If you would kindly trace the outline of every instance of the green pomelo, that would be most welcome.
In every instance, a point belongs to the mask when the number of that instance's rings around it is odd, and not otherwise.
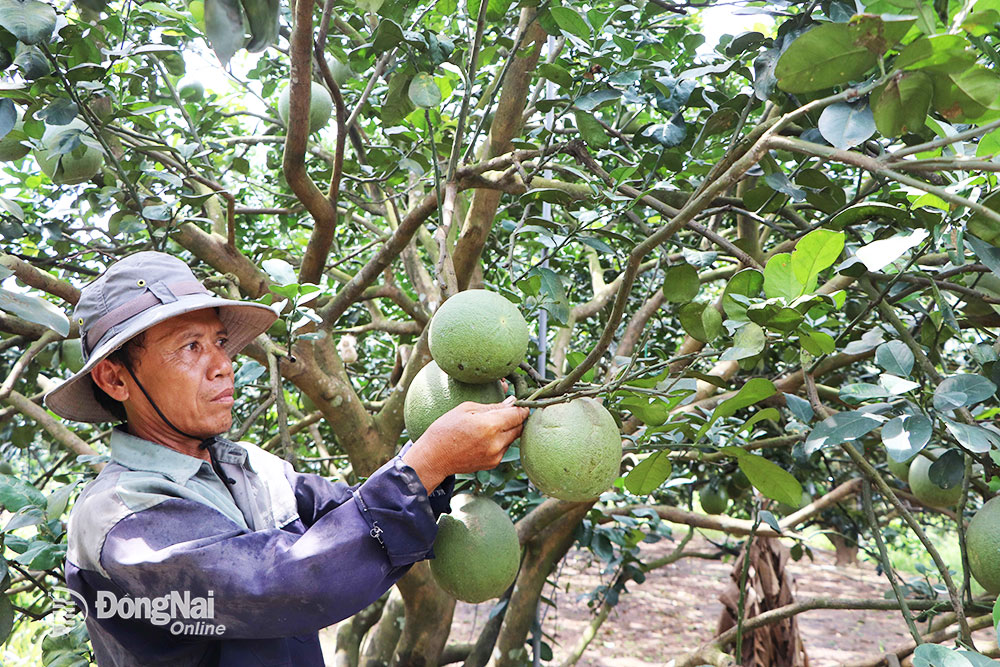
[[[433,547],[434,557],[430,562],[430,569],[437,583],[454,598],[470,603],[477,603],[497,597],[505,592],[515,580],[519,568],[520,547],[516,529],[505,511],[490,498],[461,494],[452,499],[452,514],[443,514],[438,521],[438,531]]]
[[[457,381],[443,372],[435,362],[431,361],[418,372],[411,384],[406,395],[404,405],[404,419],[410,439],[416,441],[435,420],[453,408],[466,401],[488,404],[502,401],[504,397],[503,389],[499,381],[481,384],[470,384]]]
[[[970,569],[976,581],[992,594],[1000,593],[1000,497],[994,497],[986,502],[970,521],[966,533],[967,547]]]
[[[15,474],[14,468],[6,461],[0,461],[0,474],[11,475]]]
[[[431,355],[441,369],[457,380],[469,383],[491,382],[505,376],[519,365],[527,351],[529,336],[527,324],[516,306],[499,294],[485,290],[474,289],[460,292],[450,298],[437,310],[430,324],[429,343]]]
[[[181,78],[178,82],[176,87],[179,97],[184,100],[191,102],[196,102],[203,99],[205,90],[202,82],[193,76],[188,75]]]
[[[737,468],[729,477],[726,483],[726,490],[729,497],[733,499],[738,498],[743,496],[745,492],[750,490],[752,486],[749,480],[743,471]]]
[[[803,490],[801,495],[799,504],[796,507],[785,503],[778,503],[776,510],[783,515],[788,515],[793,513],[813,502],[813,498],[807,491]]]
[[[332,113],[333,104],[331,96],[324,86],[316,82],[311,82],[311,95],[309,113],[309,134],[316,132],[328,124]],[[288,123],[290,102],[290,87],[286,87],[279,97],[278,108],[279,117],[287,128]]]
[[[908,481],[912,494],[924,504],[931,507],[943,508],[955,505],[962,495],[962,484],[957,484],[950,488],[946,489],[932,482],[929,476],[930,467],[934,463],[929,458],[917,455],[910,464],[908,475]]]
[[[596,400],[589,398],[579,398],[572,401],[537,409],[527,418],[521,437],[520,455],[523,467],[530,480],[545,494],[566,501],[581,501],[595,498],[610,487],[618,476],[622,455],[622,442],[620,433],[612,415]]]
[[[73,373],[77,373],[84,365],[81,338],[64,340],[61,344],[60,352],[62,364]]]
[[[353,71],[348,64],[343,62],[330,54],[326,60],[327,65],[334,80],[340,87],[353,77]]]
[[[728,507],[729,501],[729,497],[725,489],[717,485],[708,484],[699,489],[699,499],[702,509],[708,514],[721,514],[725,512]]]
[[[22,109],[16,108],[17,117],[13,128],[5,135],[0,140],[0,160],[5,162],[18,160],[26,156],[31,149],[22,142],[28,139],[27,135],[23,130]]]
[[[898,462],[890,457],[887,457],[887,466],[889,471],[902,482],[908,483],[910,465],[914,458],[912,457],[902,462]]]
[[[63,134],[71,130],[82,130],[89,133],[88,125],[78,118],[66,125],[47,127],[41,140],[43,148],[34,152],[35,158],[41,170],[55,183],[61,185],[71,185],[86,182],[95,176],[103,165],[103,154],[97,149],[82,143],[69,153],[59,154],[52,152]]]

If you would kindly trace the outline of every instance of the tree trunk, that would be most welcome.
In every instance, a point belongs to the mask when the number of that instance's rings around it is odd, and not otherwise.
[[[371,605],[352,617],[339,624],[336,635],[336,650],[333,661],[334,667],[357,667],[359,663],[361,642],[366,632],[376,623],[383,612],[388,597],[388,593]]]
[[[546,529],[525,544],[521,568],[516,581],[514,590],[507,608],[505,620],[489,663],[489,667],[513,667],[524,663],[526,637],[535,617],[535,611],[547,577],[555,565],[566,553],[574,541],[574,530],[592,506],[585,503],[568,511]]]
[[[406,620],[393,663],[394,667],[435,667],[438,663],[450,631],[456,601],[436,584],[433,578],[427,561],[420,561],[397,583],[404,600]]]
[[[789,559],[789,550],[776,539],[757,537],[749,547],[750,566],[747,572],[743,605],[745,619],[794,602],[792,577],[784,568]],[[742,656],[736,656],[744,667],[807,667],[809,663],[798,629],[796,618],[792,617],[754,630],[743,635]],[[717,634],[721,634],[738,624],[741,578],[748,553],[746,548],[733,564],[730,585],[719,598],[725,606],[719,622]]]
[[[402,632],[404,609],[403,603],[399,590],[394,587],[389,591],[388,598],[365,647],[364,656],[360,664],[364,667],[387,667],[390,663]]]

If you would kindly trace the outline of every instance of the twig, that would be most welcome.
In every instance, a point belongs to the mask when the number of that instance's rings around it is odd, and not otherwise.
[[[862,488],[863,507],[878,550],[880,562],[900,607],[903,617],[916,644],[921,644],[921,638],[904,593],[900,587],[883,541],[879,524],[873,509],[872,500],[872,483],[866,480]]]
[[[40,351],[51,343],[61,338],[60,334],[50,330],[29,346],[13,366],[7,377],[0,386],[0,401],[5,400],[13,390],[14,386],[20,377],[27,368],[31,361]]]

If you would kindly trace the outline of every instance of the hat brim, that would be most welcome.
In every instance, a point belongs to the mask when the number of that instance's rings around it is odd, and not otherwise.
[[[108,339],[99,343],[80,370],[56,388],[46,394],[44,400],[46,407],[64,418],[80,422],[99,423],[119,420],[98,403],[90,373],[94,366],[132,338],[159,323],[179,315],[203,309],[218,308],[220,319],[228,333],[227,352],[233,357],[248,344],[271,326],[277,318],[277,314],[268,306],[225,299],[207,294],[194,294],[181,297],[175,301],[150,308],[127,321],[123,329]]]

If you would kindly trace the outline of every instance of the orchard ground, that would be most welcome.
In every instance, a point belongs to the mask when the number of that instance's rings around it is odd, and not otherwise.
[[[729,582],[733,556],[718,560],[687,558],[649,573],[644,584],[629,583],[628,589],[576,666],[580,667],[657,667],[695,648],[714,635],[723,604],[717,599]],[[835,667],[907,644],[909,637],[905,623],[898,611],[815,610],[798,615],[799,628],[812,667]],[[557,608],[543,608],[545,640],[553,649],[553,659],[546,664],[560,666],[594,618],[585,599],[598,586],[609,581],[611,574],[601,574],[606,566],[586,550],[572,550],[560,571],[550,577],[543,595],[557,604]],[[875,563],[860,552],[856,566],[835,567],[833,551],[813,546],[813,561],[806,556],[788,566],[794,578],[796,599],[811,597],[850,598],[882,598],[890,589],[886,578],[876,571]],[[477,605],[458,603],[448,644],[474,642],[496,601],[490,601]],[[645,562],[671,553],[686,532],[686,527],[674,526],[675,540],[642,545],[642,558]],[[973,634],[980,650],[996,647],[996,638],[988,629]],[[709,552],[717,548],[700,534],[687,546],[686,551]],[[321,633],[327,655],[332,657],[336,630],[335,626]],[[717,544],[726,540],[723,534],[706,530],[709,538]],[[921,576],[915,571],[899,571],[906,580]],[[913,566],[903,553],[894,561]]]

